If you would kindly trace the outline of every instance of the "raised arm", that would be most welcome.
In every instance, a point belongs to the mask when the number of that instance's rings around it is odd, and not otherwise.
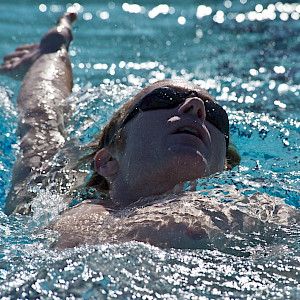
[[[13,168],[12,181],[12,187],[6,201],[4,209],[7,214],[16,213],[27,213],[31,210],[28,204],[32,196],[27,188],[30,182],[36,184],[39,182],[39,175],[46,173],[53,157],[63,145],[65,141],[64,130],[64,116],[66,112],[67,105],[64,100],[72,92],[73,78],[71,65],[68,54],[68,47],[72,39],[71,25],[77,18],[76,13],[66,13],[59,18],[57,25],[49,30],[44,36],[39,44],[24,45],[16,49],[16,51],[5,56],[0,70],[0,74],[12,77],[23,81],[19,93],[17,103],[20,116],[18,127],[18,133],[21,139],[21,152],[19,157]]]

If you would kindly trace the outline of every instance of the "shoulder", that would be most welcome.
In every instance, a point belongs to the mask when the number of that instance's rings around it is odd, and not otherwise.
[[[93,225],[97,224],[102,225],[104,217],[108,216],[112,210],[108,207],[107,203],[100,200],[94,199],[85,200],[85,201],[65,211],[53,222],[48,227],[52,229],[58,231],[64,231],[69,230],[68,228],[74,232],[75,228],[79,229],[84,227]]]
[[[110,216],[111,210],[107,207],[106,203],[100,203],[103,201],[93,200],[87,200],[75,206],[64,212],[54,221],[46,228],[56,231],[58,235],[56,242],[52,246],[57,249],[63,249],[67,248],[74,247],[81,244],[96,244],[98,240],[97,236],[100,231],[101,233],[101,228],[106,218]]]

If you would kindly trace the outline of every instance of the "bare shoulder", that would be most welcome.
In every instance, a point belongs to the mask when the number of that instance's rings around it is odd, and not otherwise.
[[[106,205],[97,200],[87,200],[79,204],[62,213],[59,218],[52,222],[48,227],[48,228],[57,232],[58,236],[57,240],[53,246],[54,248],[59,249],[74,247],[81,244],[96,244],[98,241],[97,236],[100,231],[106,217],[108,217],[111,213],[111,209]]]
[[[70,226],[74,229],[74,224],[87,224],[101,222],[102,219],[109,214],[109,210],[104,204],[97,200],[85,200],[85,201],[67,210],[60,215],[58,219],[51,224],[51,229],[59,231],[63,228],[66,229],[66,226]]]
[[[88,199],[64,212],[61,216],[61,218],[72,216],[79,217],[83,217],[87,215],[96,214],[105,214],[109,213],[105,205],[100,201],[96,199]]]

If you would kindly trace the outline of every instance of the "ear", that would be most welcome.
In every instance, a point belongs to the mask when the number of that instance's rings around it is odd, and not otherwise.
[[[105,147],[98,151],[94,158],[94,163],[96,172],[107,179],[111,179],[113,177],[118,173],[119,169],[119,164],[117,160],[113,155],[111,149],[107,148],[109,147]]]

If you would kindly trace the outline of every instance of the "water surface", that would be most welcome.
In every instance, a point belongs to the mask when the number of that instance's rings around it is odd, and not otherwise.
[[[213,187],[223,182],[251,194],[257,191],[281,198],[287,203],[299,209],[299,93],[300,89],[299,38],[299,21],[300,5],[292,2],[254,1],[165,1],[140,1],[136,4],[119,1],[106,2],[87,1],[77,6],[80,11],[74,30],[74,42],[69,49],[74,70],[74,93],[70,99],[73,104],[74,116],[67,127],[71,138],[77,138],[82,145],[91,140],[117,108],[142,87],[159,79],[181,77],[195,82],[206,88],[229,113],[232,139],[237,145],[242,156],[242,163],[238,169],[198,183]],[[52,250],[50,246],[56,234],[36,230],[55,217],[64,206],[61,196],[42,190],[39,195],[34,215],[30,217],[6,216],[0,208],[0,296],[15,298],[64,298],[103,299],[107,298],[182,299],[246,298],[253,299],[299,299],[299,227],[271,229],[267,227],[264,232],[240,236],[240,243],[228,246],[194,250],[162,249],[135,242],[111,246],[103,244],[90,248],[85,246],[63,251]],[[0,5],[0,23],[1,57],[21,44],[37,41],[67,8],[69,1],[49,1],[45,4],[30,0],[20,2],[15,0]],[[3,207],[10,185],[11,171],[19,149],[19,142],[16,135],[17,118],[16,99],[20,83],[0,77],[0,150],[0,202]]]

